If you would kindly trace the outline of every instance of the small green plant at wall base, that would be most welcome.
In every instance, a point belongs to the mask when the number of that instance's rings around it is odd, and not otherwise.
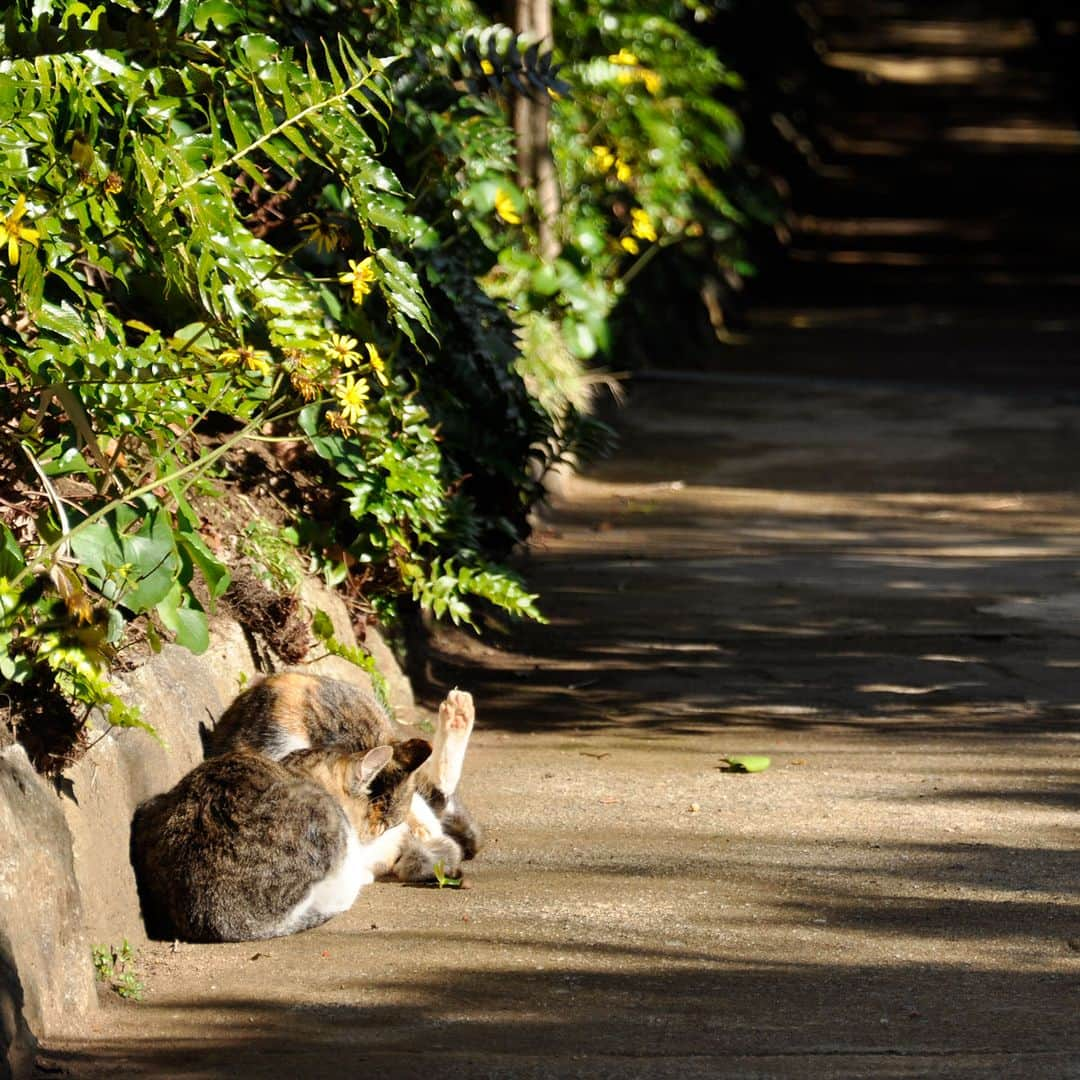
[[[126,938],[120,946],[97,945],[92,948],[92,959],[98,980],[109,985],[121,998],[138,1001],[143,999],[144,985],[135,969],[136,955]]]

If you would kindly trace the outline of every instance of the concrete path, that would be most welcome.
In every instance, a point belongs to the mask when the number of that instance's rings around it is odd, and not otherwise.
[[[271,1077],[1080,1077],[1080,943],[1077,719],[1080,714],[1080,416],[1074,396],[826,382],[668,378],[634,385],[621,453],[558,497],[523,569],[542,594],[550,625],[472,638],[441,633],[428,663],[432,695],[454,683],[475,691],[480,717],[464,786],[490,837],[464,891],[372,886],[348,914],[315,931],[259,945],[148,947],[142,956],[146,1001],[110,1004],[89,1038],[52,1048],[43,1065],[68,1076]],[[772,768],[754,776],[722,771],[724,755],[769,754]]]

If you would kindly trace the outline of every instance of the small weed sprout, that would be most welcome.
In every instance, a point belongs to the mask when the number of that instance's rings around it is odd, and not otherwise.
[[[124,939],[120,946],[97,945],[92,947],[92,957],[97,979],[109,985],[122,999],[138,1001],[142,1000],[145,987],[135,968],[136,958],[135,953],[128,940]]]
[[[446,888],[461,888],[462,877],[451,877],[445,874],[443,867],[441,863],[436,863],[433,868],[433,873],[439,889]]]

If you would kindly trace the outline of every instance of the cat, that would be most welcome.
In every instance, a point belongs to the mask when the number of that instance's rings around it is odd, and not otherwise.
[[[312,748],[363,751],[382,744],[394,744],[412,735],[409,729],[393,721],[375,698],[347,681],[297,672],[282,672],[269,676],[241,693],[225,711],[205,740],[208,757],[245,747],[278,760],[298,750]],[[432,753],[417,773],[417,788],[410,805],[408,819],[414,842],[407,844],[391,874],[403,881],[431,881],[437,876],[436,867],[449,876],[462,859],[473,859],[481,844],[480,831],[456,794],[475,714],[472,695],[455,688],[440,705]]]
[[[353,754],[332,749],[297,750],[276,761],[249,749],[238,749],[204,761],[168,791],[140,803],[132,822],[131,854],[146,926],[150,937],[201,942],[253,940],[286,935],[319,925],[350,907],[362,887],[388,871],[400,859],[411,838],[405,816],[415,788],[416,772],[431,755],[431,745],[423,739],[411,739]]]

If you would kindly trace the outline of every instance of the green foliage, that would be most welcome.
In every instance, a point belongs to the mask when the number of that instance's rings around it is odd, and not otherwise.
[[[593,389],[609,379],[586,367],[612,348],[612,324],[627,286],[661,247],[681,245],[736,274],[746,271],[742,234],[754,211],[740,194],[741,136],[733,105],[739,82],[686,28],[688,8],[660,0],[557,0],[555,52],[484,18],[472,0],[370,6],[355,0],[163,0],[152,13],[122,0],[92,6],[61,0],[24,0],[8,6],[0,32],[0,481],[0,515],[0,673],[22,683],[45,670],[73,698],[103,707],[114,724],[138,721],[108,689],[107,666],[136,620],[152,649],[168,639],[199,653],[209,645],[209,616],[230,582],[228,556],[247,555],[282,589],[295,587],[294,540],[335,583],[345,582],[380,611],[403,599],[456,622],[473,623],[478,602],[539,619],[535,595],[496,562],[523,539],[547,469],[604,451],[611,432],[587,414]],[[290,504],[286,529],[251,522],[230,552],[206,532],[201,497],[236,478],[241,451],[259,441],[303,446],[293,457],[321,496],[318,511]],[[563,253],[551,262],[538,256],[536,195],[517,189],[508,97],[522,92],[552,103],[552,149],[567,197],[553,225]],[[345,650],[317,617],[316,632],[332,652]]]
[[[471,92],[478,93],[486,89],[506,94],[511,90],[524,95],[560,95],[570,93],[571,87],[557,77],[561,66],[553,63],[554,56],[550,49],[542,54],[540,43],[529,41],[506,26],[495,24],[478,30],[471,28],[447,42],[447,52],[457,60]]]
[[[128,940],[124,939],[120,946],[97,945],[92,947],[92,960],[97,979],[102,982],[108,984],[117,995],[126,1000],[141,1001],[145,987],[136,969],[136,955]]]
[[[343,643],[336,636],[331,618],[325,611],[317,608],[312,620],[312,631],[326,649],[328,654],[345,659],[363,670],[369,675],[375,695],[389,714],[393,715],[393,708],[390,700],[388,683],[377,667],[372,655],[360,648]]]
[[[294,593],[300,588],[303,578],[303,571],[292,537],[296,531],[277,528],[262,518],[254,516],[244,527],[238,541],[238,551],[251,561],[257,573],[267,585],[279,592]]]
[[[106,669],[131,620],[140,619],[152,648],[167,638],[199,653],[209,644],[208,614],[231,580],[221,552],[207,542],[191,497],[209,474],[227,477],[238,448],[257,439],[305,438],[340,491],[339,509],[317,531],[295,527],[380,594],[408,596],[456,619],[470,619],[469,595],[532,616],[533,597],[483,557],[485,546],[504,551],[523,535],[528,507],[537,494],[536,449],[550,445],[555,426],[517,375],[513,324],[476,286],[476,245],[461,238],[442,198],[448,186],[461,206],[469,167],[482,158],[507,162],[507,132],[497,105],[451,92],[448,110],[435,117],[395,94],[406,67],[372,58],[401,51],[396,19],[344,5],[232,4],[225,0],[162,5],[151,19],[118,2],[95,7],[39,2],[8,7],[0,42],[0,308],[0,409],[0,458],[11,456],[13,490],[28,506],[3,532],[8,559],[0,624],[0,671],[20,682],[44,667],[76,699],[105,707],[113,723],[136,722],[107,687]],[[286,586],[290,573],[280,537],[253,523],[238,545]],[[513,70],[555,83],[549,59],[518,55],[509,42],[494,50],[509,80]],[[431,93],[446,93],[453,76],[432,69]],[[460,38],[467,57],[479,40]]]

